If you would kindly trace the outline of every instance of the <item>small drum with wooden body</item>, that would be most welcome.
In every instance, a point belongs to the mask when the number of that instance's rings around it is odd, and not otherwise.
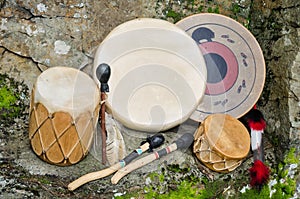
[[[62,166],[65,166],[77,163],[86,156],[91,145],[93,137],[96,127],[99,113],[100,95],[99,89],[95,82],[85,73],[75,69],[66,67],[53,67],[43,72],[38,78],[32,90],[30,108],[29,135],[30,140],[33,151],[43,160],[49,163]]]
[[[219,172],[229,172],[233,170],[238,167],[249,152],[250,148],[250,136],[245,126],[241,122],[229,115],[225,114],[212,114],[206,118],[196,131],[194,136],[195,142],[194,141],[193,151],[196,155],[198,159],[208,167],[213,170]]]

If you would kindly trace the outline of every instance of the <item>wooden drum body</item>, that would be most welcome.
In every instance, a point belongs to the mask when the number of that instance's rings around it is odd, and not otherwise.
[[[249,152],[250,148],[250,136],[246,128],[243,124],[233,117],[229,115],[225,114],[212,114],[206,118],[196,131],[194,136],[195,142],[194,141],[193,151],[196,155],[198,159],[208,167],[213,170],[219,172],[229,172],[237,168],[242,162]]]
[[[38,78],[32,90],[30,106],[29,137],[33,151],[43,160],[49,163],[62,166],[72,165],[83,159],[87,154],[92,142],[97,123],[99,113],[100,95],[99,89],[93,80],[86,74],[76,69],[65,67],[53,67],[43,72]]]

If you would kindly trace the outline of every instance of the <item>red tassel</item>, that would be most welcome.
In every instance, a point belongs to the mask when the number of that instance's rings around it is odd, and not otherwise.
[[[254,154],[254,162],[253,166],[249,170],[251,179],[250,182],[251,187],[257,188],[260,190],[264,184],[268,183],[270,173],[270,169],[263,163],[263,152],[262,143],[250,143],[253,144],[258,144],[258,147],[255,147],[251,146]],[[266,127],[266,122],[264,118],[262,113],[257,109],[256,105],[243,117],[244,121],[251,132],[251,136],[252,132],[258,131],[262,133]],[[260,142],[255,135],[253,135],[255,137],[251,138],[251,142]]]
[[[251,178],[250,185],[253,187],[257,187],[261,188],[261,186],[267,183],[269,179],[270,171],[270,170],[263,162],[259,160],[255,160],[254,164],[253,164],[252,168],[249,169]]]
[[[266,123],[264,119],[262,118],[258,121],[254,121],[250,119],[249,118],[248,123],[251,129],[260,131],[265,129],[266,125]]]

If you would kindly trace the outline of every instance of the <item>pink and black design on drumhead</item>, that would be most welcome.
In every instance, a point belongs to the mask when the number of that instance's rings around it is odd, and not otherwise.
[[[205,92],[206,95],[219,95],[227,92],[235,83],[237,79],[238,75],[238,63],[236,58],[234,54],[228,47],[223,44],[213,40],[215,33],[211,29],[204,27],[200,27],[193,31],[192,38],[197,42],[206,62],[207,72],[207,84]]]
[[[205,59],[207,71],[206,91],[204,96],[196,111],[191,115],[191,119],[198,121],[203,121],[208,115],[216,113],[224,113],[238,118],[250,110],[257,101],[264,85],[265,73],[265,64],[263,55],[259,45],[254,36],[242,25],[236,21],[228,17],[222,15],[209,13],[196,14],[181,20],[176,24],[181,28],[195,40]]]

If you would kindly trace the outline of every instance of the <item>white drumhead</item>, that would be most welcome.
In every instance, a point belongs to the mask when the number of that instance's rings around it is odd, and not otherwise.
[[[243,25],[232,19],[223,15],[206,13],[196,14],[181,20],[176,25],[185,31],[197,42],[206,62],[207,72],[207,80],[205,94],[201,103],[191,118],[197,121],[203,121],[209,114],[220,113],[229,114],[234,117],[239,118],[250,110],[257,101],[264,87],[265,75],[265,64],[263,54],[259,45],[254,37]]]
[[[83,72],[79,70],[67,67],[52,67],[43,72],[37,79],[35,93],[35,103],[40,102],[48,109],[50,113],[61,111],[68,112],[75,119],[78,115],[87,111],[93,112],[95,108],[100,102],[100,92],[96,84],[93,79]]]
[[[173,127],[185,121],[194,111],[200,102],[204,92],[206,77],[206,69],[204,60],[196,44],[185,32],[178,28],[173,24],[164,21],[163,24],[167,23],[173,28],[164,28],[154,24],[157,23],[161,24],[163,20],[153,19],[148,19],[151,23],[140,24],[139,20],[135,20],[129,23],[139,23],[133,28],[129,28],[125,31],[117,28],[116,33],[112,32],[101,44],[97,50],[94,63],[94,78],[96,78],[96,69],[99,64],[106,63],[111,66],[111,76],[109,80],[110,92],[107,93],[108,97],[107,104],[112,111],[114,117],[128,127],[137,130],[152,132],[162,131]]]

